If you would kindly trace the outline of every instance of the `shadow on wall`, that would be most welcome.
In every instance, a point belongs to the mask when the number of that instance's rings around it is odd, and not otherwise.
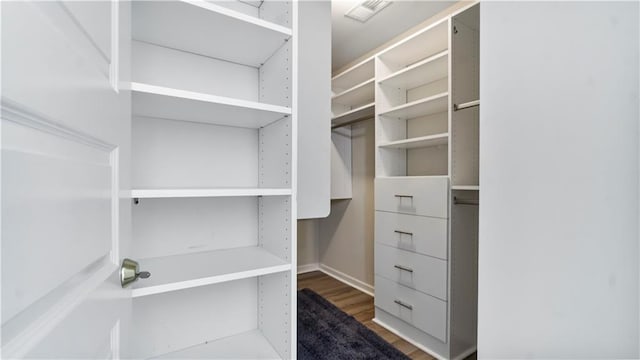
[[[327,218],[318,220],[318,258],[320,263],[342,272],[367,284],[372,285],[374,277],[373,258],[374,236],[374,187],[375,165],[375,140],[374,123],[371,119],[352,126],[352,178],[353,198],[349,200],[336,200],[331,202],[331,213]]]

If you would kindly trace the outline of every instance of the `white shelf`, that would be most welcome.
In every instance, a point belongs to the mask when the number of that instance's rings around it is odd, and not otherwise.
[[[263,335],[260,330],[253,330],[247,332],[227,337],[166,354],[154,358],[156,359],[280,359],[279,355]]]
[[[412,89],[422,85],[441,79],[448,77],[448,50],[444,51],[388,76],[378,82],[382,85],[406,89]]]
[[[395,107],[378,115],[403,120],[424,116],[446,111],[448,107],[448,92],[447,92],[428,97]]]
[[[182,1],[133,1],[132,6],[132,35],[135,40],[140,40],[176,49],[247,65],[259,67],[293,35],[291,29],[211,3],[203,1]]]
[[[374,78],[371,78],[355,86],[336,95],[331,98],[333,103],[351,106],[362,104],[368,101],[374,100]]]
[[[332,89],[346,89],[352,87],[366,79],[372,78],[374,75],[374,58],[371,57],[343,71],[332,78]]]
[[[473,191],[477,191],[479,190],[479,186],[477,185],[454,185],[453,187],[452,185],[452,190],[458,190]]]
[[[291,108],[250,101],[206,94],[145,84],[133,82],[131,86],[132,94],[132,111],[134,115],[148,117],[179,120],[230,126],[253,128],[262,127],[291,114]]]
[[[413,64],[440,52],[448,48],[448,21],[444,20],[428,27],[424,30],[409,37],[386,50],[379,55],[380,59],[392,67],[402,68]]]
[[[237,197],[260,196],[282,196],[291,195],[292,193],[291,189],[269,188],[202,188],[198,189],[195,188],[191,189],[135,189],[131,191],[131,198],[173,198],[196,197]]]
[[[245,247],[188,254],[145,259],[140,260],[140,270],[151,272],[151,278],[141,279],[134,284],[132,294],[134,298],[184,289],[243,279],[291,270],[292,265],[259,247]]]
[[[384,143],[379,144],[379,147],[384,148],[409,149],[429,147],[433,146],[444,145],[448,144],[448,133],[439,134],[419,137],[395,141]]]
[[[360,107],[341,114],[332,118],[332,126],[339,125],[352,121],[361,119],[370,118],[374,117],[375,111],[375,103],[371,103]]]

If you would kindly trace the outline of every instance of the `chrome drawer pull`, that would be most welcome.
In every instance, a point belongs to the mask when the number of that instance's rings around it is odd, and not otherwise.
[[[414,270],[411,268],[406,267],[399,265],[394,265],[394,267],[400,270],[408,272],[413,273]]]
[[[413,196],[411,195],[406,195],[398,194],[393,195],[398,198],[409,198],[413,199]]]
[[[412,305],[407,304],[399,300],[394,300],[395,303],[410,310],[414,309],[413,308]]]
[[[407,232],[398,230],[394,230],[395,233],[402,234],[406,235],[413,236],[413,233],[411,232]]]

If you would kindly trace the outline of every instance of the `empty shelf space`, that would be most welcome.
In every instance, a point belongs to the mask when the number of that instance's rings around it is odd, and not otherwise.
[[[390,75],[378,82],[382,85],[406,89],[412,89],[425,84],[444,78],[448,77],[448,50],[442,52],[417,63]]]
[[[421,99],[395,107],[387,111],[381,113],[378,115],[382,116],[404,120],[433,114],[446,111],[448,107],[448,92],[447,92]]]
[[[351,88],[336,95],[332,97],[332,102],[339,104],[352,106],[362,104],[366,102],[374,100],[374,79],[372,78]]]
[[[439,53],[448,48],[448,21],[445,20],[430,26],[424,30],[414,35],[409,37],[390,48],[379,55],[380,60],[384,62],[389,69],[396,71]]]
[[[263,335],[258,329],[212,341],[156,357],[154,359],[256,359],[280,359],[279,355]]]
[[[260,247],[237,248],[145,259],[140,260],[140,270],[151,272],[151,277],[142,279],[135,283],[132,292],[132,297],[139,297],[190,288],[270,274],[291,270],[291,265]]]
[[[286,107],[250,101],[169,88],[133,82],[131,86],[132,94],[132,109],[133,115],[147,117],[188,121],[249,128],[260,128],[291,114],[291,109]]]
[[[337,89],[345,89],[350,88],[360,83],[366,79],[371,79],[374,75],[374,58],[372,57],[344,71],[337,75],[332,78],[332,88]]]
[[[360,107],[341,114],[332,118],[332,126],[339,126],[351,122],[373,117],[375,112],[375,103],[371,103]]]
[[[380,148],[388,148],[407,149],[428,147],[448,144],[448,133],[439,134],[419,137],[395,141],[378,144]]]
[[[259,196],[282,196],[291,195],[292,193],[291,189],[269,188],[199,188],[191,188],[187,189],[135,189],[131,191],[131,198],[174,198],[197,197],[236,197]]]
[[[477,191],[479,190],[479,186],[477,185],[453,185],[452,188],[452,190],[458,190],[473,191]]]
[[[203,1],[184,1],[137,1],[132,3],[132,33],[133,39],[152,43],[176,49],[243,64],[258,67],[289,39],[292,34],[291,29],[211,3]]]

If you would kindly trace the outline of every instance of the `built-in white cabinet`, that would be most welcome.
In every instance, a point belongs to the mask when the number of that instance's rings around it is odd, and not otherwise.
[[[375,233],[375,321],[430,353],[446,359],[459,359],[471,354],[476,348],[477,300],[478,175],[479,35],[479,4],[474,4],[434,23],[378,53],[375,57],[376,174],[375,187],[376,228]]]
[[[250,2],[140,1],[132,3],[132,163],[133,233],[131,254],[151,276],[133,284],[132,332],[139,335],[133,345],[132,355],[138,358],[295,358],[295,227],[296,214],[295,189],[297,139],[295,89],[297,78],[296,65],[297,3],[270,1]]]

